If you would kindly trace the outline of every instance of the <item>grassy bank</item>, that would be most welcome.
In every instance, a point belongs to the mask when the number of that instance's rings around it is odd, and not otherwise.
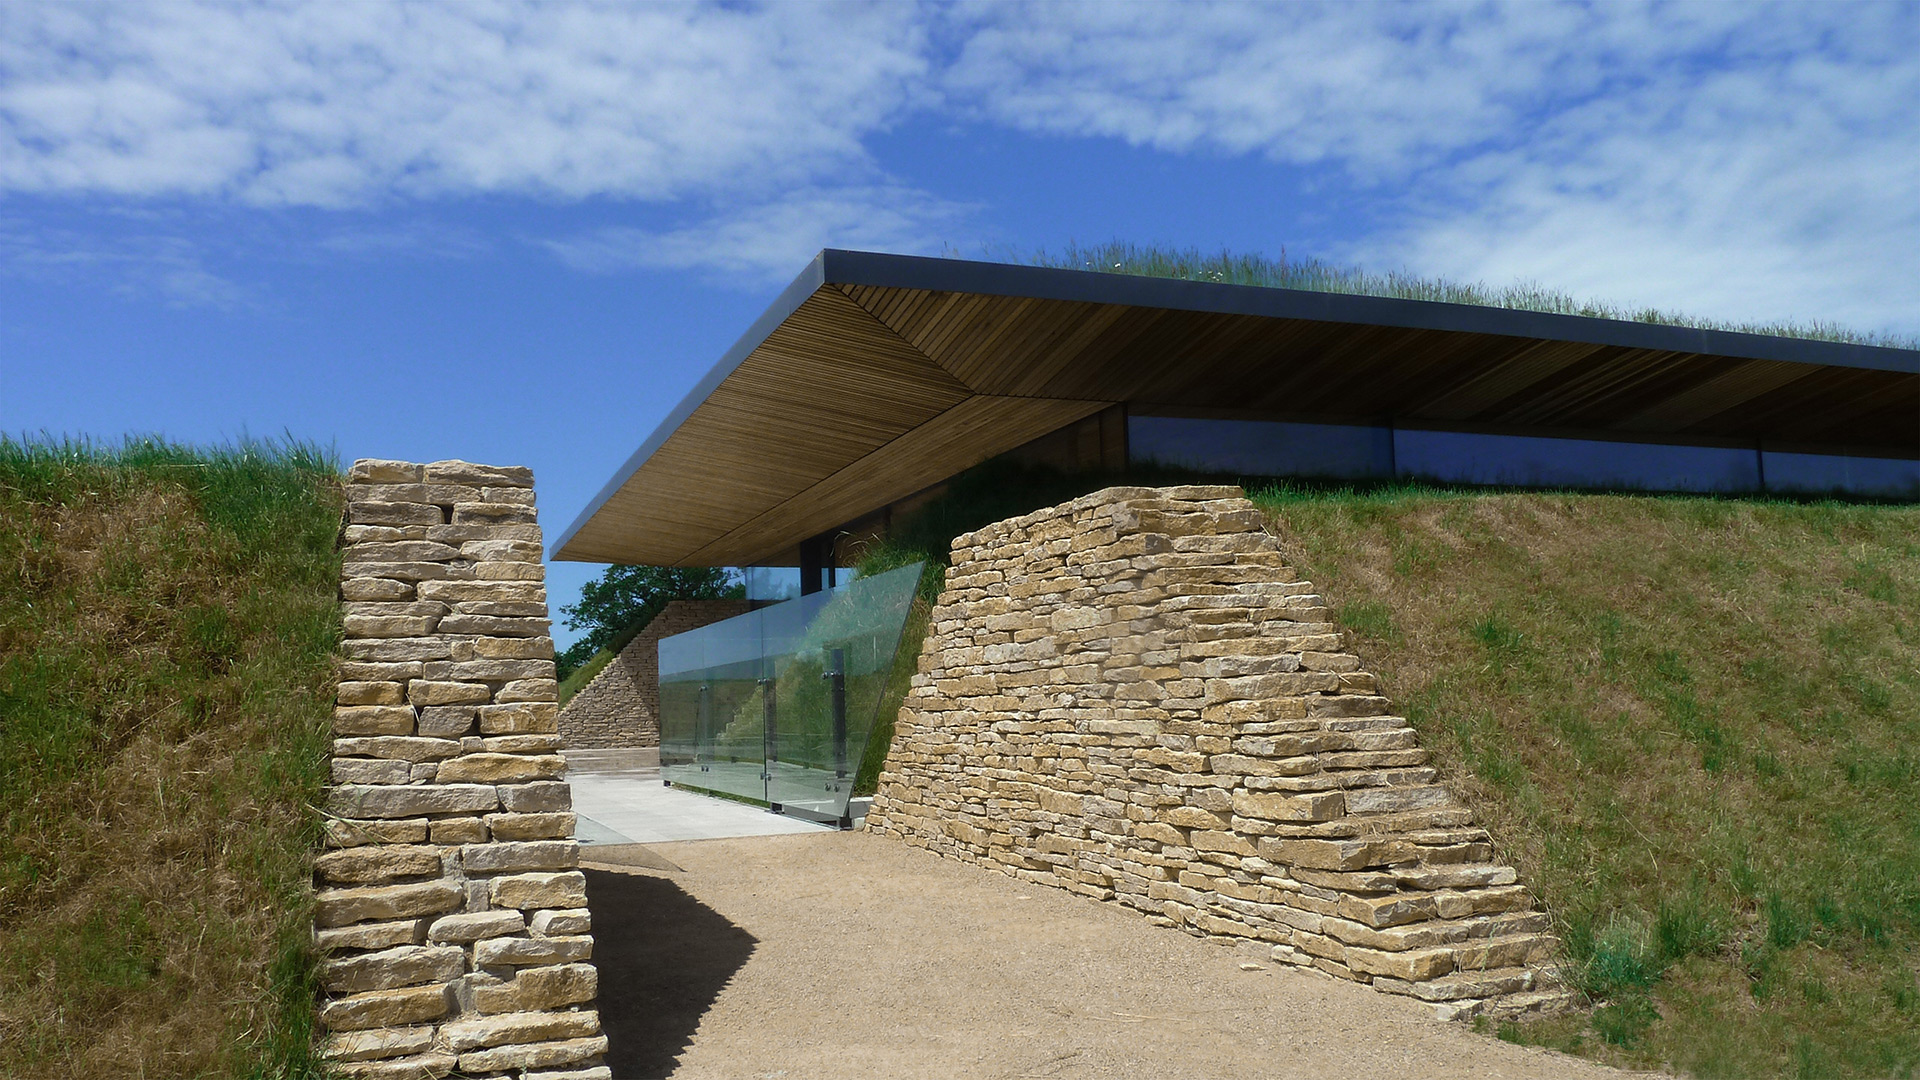
[[[1920,590],[1920,508],[1582,494],[1497,494],[1397,488],[1362,494],[1273,489],[1259,496],[1305,575],[1318,584],[1454,784],[1467,797],[1560,923],[1580,983],[1601,1005],[1588,1013],[1499,1033],[1629,1065],[1668,1065],[1703,1076],[1911,1076],[1920,1073]]]
[[[300,1077],[313,1075],[309,876],[325,767],[338,617],[336,540],[342,501],[331,460],[307,448],[251,447],[203,452],[145,441],[113,449],[0,442],[0,887],[0,1076],[27,1078],[126,1076]]]

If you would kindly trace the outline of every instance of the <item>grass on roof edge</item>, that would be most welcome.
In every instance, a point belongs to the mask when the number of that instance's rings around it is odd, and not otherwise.
[[[0,658],[0,938],[0,1074],[27,1079],[108,1075],[197,1075],[289,1080],[325,1074],[315,1055],[315,960],[311,944],[311,860],[317,849],[339,633],[337,540],[343,503],[333,451],[290,439],[199,449],[148,436],[111,444],[78,439],[0,439]]]
[[[1417,275],[1404,271],[1377,273],[1309,257],[1291,257],[1283,247],[1278,257],[1224,250],[1217,252],[1116,241],[1090,245],[1070,243],[1056,253],[1042,249],[1029,254],[987,251],[988,260],[1093,272],[1458,304],[1790,338],[1903,349],[1920,349],[1920,336],[1858,331],[1834,322],[1816,320],[1744,321],[1716,320],[1659,308],[1634,308],[1578,297],[1533,281],[1501,287]]]

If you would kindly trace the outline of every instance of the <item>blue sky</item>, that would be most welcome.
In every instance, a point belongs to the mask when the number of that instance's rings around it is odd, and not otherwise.
[[[1832,321],[1867,331],[1920,335],[1920,6],[1909,4],[1158,5],[1154,4],[582,6],[473,3],[454,5],[0,5],[0,432],[106,436],[148,431],[198,443],[286,433],[335,445],[342,457],[460,458],[533,465],[548,531],[562,529],[670,408],[821,246],[978,256],[1117,239],[1301,256],[1499,284],[1533,280],[1587,297],[1731,320]],[[553,566],[553,600],[564,604],[599,567]]]

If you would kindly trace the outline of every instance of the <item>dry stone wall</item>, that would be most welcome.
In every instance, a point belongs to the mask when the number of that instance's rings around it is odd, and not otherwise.
[[[513,1077],[525,1080],[606,1080],[587,905],[558,733],[553,657],[530,470],[448,461],[425,464],[361,460],[349,471],[342,585],[345,659],[338,688],[325,851],[317,860],[316,940],[320,951],[326,1050],[342,1076],[364,1078]]]
[[[570,699],[559,714],[560,733],[566,749],[619,749],[659,746],[658,644],[661,638],[693,630],[747,612],[751,606],[747,600],[678,600],[668,603],[606,667]]]
[[[1414,733],[1349,650],[1324,601],[1288,567],[1259,510],[1232,487],[1114,488],[960,537],[866,826],[932,850],[1143,911],[1154,922],[1225,940],[1269,942],[1274,959],[1431,1002],[1443,1016],[1556,1008],[1568,1000],[1549,966],[1558,949],[1547,919],[1464,807],[1438,782]]]

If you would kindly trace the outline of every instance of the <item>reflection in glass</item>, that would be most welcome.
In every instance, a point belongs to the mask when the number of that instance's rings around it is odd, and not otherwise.
[[[922,571],[919,563],[786,601],[659,641],[661,774],[670,783],[762,802],[784,813],[846,825],[856,766],[863,756]]]

